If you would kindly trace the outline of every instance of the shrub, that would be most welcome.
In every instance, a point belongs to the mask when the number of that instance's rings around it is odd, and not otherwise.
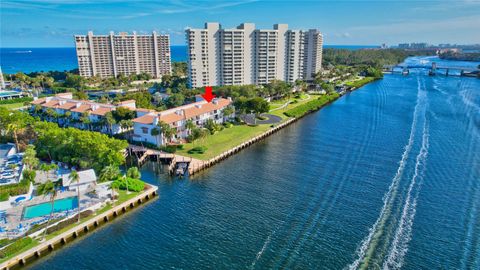
[[[168,153],[175,153],[177,149],[177,146],[175,145],[168,145],[160,147],[160,150],[164,151]]]
[[[14,242],[10,245],[1,250],[0,251],[0,258],[4,258],[10,256],[11,256],[22,250],[24,248],[32,243],[33,243],[33,239],[29,237],[23,237],[25,238],[21,238]]]
[[[33,101],[33,98],[29,97],[21,97],[23,98],[18,98],[2,100],[1,99],[0,104],[8,104],[21,103],[27,103]]]
[[[112,183],[112,187],[117,189],[126,190],[127,188],[127,182],[128,184],[128,190],[138,192],[144,190],[145,186],[144,182],[138,179],[128,178],[128,176],[125,180],[124,178],[119,178]]]
[[[14,196],[18,195],[25,194],[28,192],[29,186],[29,182],[27,181],[23,181],[17,184],[12,184],[0,186],[0,201],[4,201],[8,200],[9,196]]]
[[[188,151],[189,154],[204,154],[206,152],[207,148],[203,146],[198,146],[193,148]]]
[[[233,126],[234,125],[230,122],[227,122],[223,123],[223,125],[225,128],[229,128]]]
[[[358,88],[364,85],[377,79],[379,78],[371,77],[366,77],[364,78],[359,80],[348,82],[347,81],[346,85],[354,88]]]

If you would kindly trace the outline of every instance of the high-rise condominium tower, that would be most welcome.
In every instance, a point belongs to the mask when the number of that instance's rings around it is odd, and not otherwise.
[[[204,29],[187,29],[186,33],[188,49],[188,67],[189,83],[191,87],[227,85],[264,84],[276,79],[293,83],[296,79],[312,80],[314,74],[321,70],[323,37],[319,30],[288,30],[288,24],[275,24],[272,30],[255,29],[254,23],[244,23],[234,29],[222,29],[220,23],[206,23]]]
[[[169,35],[159,35],[155,32],[150,35],[137,35],[134,31],[132,35],[122,32],[116,35],[111,31],[109,35],[94,35],[91,31],[86,35],[75,35],[75,41],[79,70],[80,75],[86,77],[96,76],[103,77],[110,77],[122,74],[126,75],[133,74],[148,73],[157,79],[166,74],[170,74],[171,70],[170,49]]]

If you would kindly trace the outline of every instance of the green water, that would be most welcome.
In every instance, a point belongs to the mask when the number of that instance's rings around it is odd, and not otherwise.
[[[23,215],[23,219],[29,219],[42,216],[49,215],[51,210],[51,204],[50,202],[44,203],[26,207]],[[54,211],[55,213],[74,209],[78,207],[78,201],[77,197],[70,197],[54,201]]]

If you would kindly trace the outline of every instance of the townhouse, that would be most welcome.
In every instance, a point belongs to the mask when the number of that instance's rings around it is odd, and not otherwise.
[[[55,121],[62,125],[69,125],[83,129],[91,129],[91,125],[95,125],[97,130],[104,133],[118,134],[124,131],[120,124],[116,123],[110,126],[102,125],[103,122],[107,113],[114,111],[119,107],[123,107],[132,110],[136,110],[135,100],[127,100],[114,105],[93,102],[88,100],[74,100],[72,93],[62,93],[54,96],[36,99],[30,103],[32,113],[39,113],[39,111],[47,116],[44,118],[49,121]],[[53,111],[56,115],[54,116],[48,114],[48,113]]]
[[[137,118],[133,120],[134,125],[133,139],[134,141],[153,144],[158,146],[165,145],[168,141],[162,134],[159,123],[163,122],[169,125],[176,130],[176,134],[171,139],[171,141],[180,142],[186,139],[189,135],[190,131],[186,126],[188,120],[191,120],[196,126],[201,127],[206,123],[208,119],[212,119],[216,124],[221,124],[235,115],[224,115],[223,110],[232,104],[232,99],[216,98],[209,102],[197,97],[197,101],[193,103],[159,112],[143,109],[137,109]],[[159,135],[151,131],[157,128]]]

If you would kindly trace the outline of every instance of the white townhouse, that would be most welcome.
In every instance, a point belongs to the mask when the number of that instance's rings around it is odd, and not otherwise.
[[[152,135],[152,130],[159,127],[159,122],[163,122],[169,124],[171,127],[176,128],[177,132],[172,139],[174,141],[180,141],[186,139],[189,134],[189,131],[186,127],[187,120],[191,120],[196,126],[203,126],[208,119],[212,119],[218,124],[225,122],[230,117],[234,115],[226,116],[223,114],[223,110],[227,107],[232,104],[232,99],[216,98],[209,102],[202,99],[196,102],[167,110],[159,112],[143,109],[137,109],[137,118],[133,119],[134,125],[134,131],[133,140],[140,142],[144,142],[154,144],[158,146],[164,145],[166,141],[161,134],[157,135]]]
[[[58,119],[59,123],[66,124],[67,122],[79,128],[87,128],[84,124],[78,123],[82,117],[82,116],[87,115],[91,123],[99,123],[107,113],[115,110],[119,107],[123,107],[132,110],[136,110],[135,100],[127,100],[114,105],[112,104],[106,104],[98,103],[87,100],[74,100],[72,93],[62,93],[54,96],[36,99],[30,103],[32,106],[30,111],[34,111],[36,106],[40,106],[45,113],[49,108],[54,110],[59,116],[64,116],[70,111],[70,119]],[[111,133],[115,134],[123,132],[123,131],[119,124],[114,124],[112,127]],[[109,127],[102,127],[100,131],[106,133],[110,133],[110,132]],[[71,122],[78,122],[75,124]]]

